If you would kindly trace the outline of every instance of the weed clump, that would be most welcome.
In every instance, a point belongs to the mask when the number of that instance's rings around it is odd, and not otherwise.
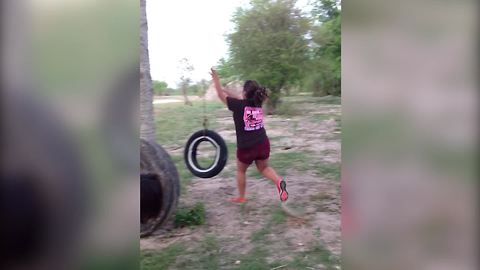
[[[205,208],[204,203],[200,202],[195,204],[196,205],[192,208],[181,208],[177,209],[175,216],[174,223],[175,227],[185,227],[190,226],[201,225],[205,223]]]

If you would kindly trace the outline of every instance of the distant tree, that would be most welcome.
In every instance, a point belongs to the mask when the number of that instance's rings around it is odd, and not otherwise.
[[[239,75],[232,63],[233,62],[229,59],[221,58],[218,63],[216,67],[216,69],[218,73],[222,80],[231,81],[237,79]]]
[[[153,93],[156,95],[165,95],[167,94],[168,84],[166,82],[160,81],[155,81],[154,79],[153,84]]]
[[[194,69],[194,67],[192,66],[187,58],[184,58],[180,60],[180,64],[179,68],[181,73],[180,82],[180,88],[182,91],[184,97],[185,103],[185,105],[192,105],[192,104],[189,100],[187,95],[187,91],[192,81],[190,77],[191,73]]]
[[[280,97],[280,92],[283,87],[297,83],[301,78],[307,59],[308,43],[305,37],[309,28],[309,20],[301,14],[301,10],[295,8],[296,0],[253,0],[249,9],[238,8],[233,18],[235,26],[234,32],[227,37],[230,45],[230,60],[225,62],[225,72],[229,73],[231,68],[239,73],[241,79],[255,79],[270,90],[269,106],[270,110],[274,109]]]
[[[314,9],[313,7],[312,12],[312,14],[317,17],[318,21],[324,22],[332,20],[336,18],[340,15],[340,10],[339,8],[340,4],[340,0],[317,0],[313,2]]]
[[[329,94],[334,95],[341,95],[341,19],[340,2],[332,0],[318,0],[314,2],[314,7],[312,14],[314,21],[311,34],[312,36],[312,54],[310,66],[307,70],[311,71],[306,75],[304,83],[307,88],[313,91],[314,95],[320,96]]]
[[[202,79],[198,84],[200,89],[199,96],[204,96],[210,84],[208,80]]]

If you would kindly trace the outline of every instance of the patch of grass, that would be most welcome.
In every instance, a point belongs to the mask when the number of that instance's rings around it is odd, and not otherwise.
[[[277,207],[275,207],[273,211],[271,216],[271,220],[270,222],[274,224],[280,224],[285,222],[287,218],[287,217],[285,213],[281,208]]]
[[[308,153],[304,152],[279,152],[277,153],[272,153],[270,159],[270,164],[279,174],[284,175],[288,169],[294,168],[299,171],[306,170],[310,169],[311,165],[315,163],[315,160],[312,159]]]
[[[337,117],[335,119],[337,125],[337,129],[339,129],[340,131],[341,127],[341,118]]]
[[[177,244],[173,244],[160,251],[154,251],[150,250],[146,251],[142,251],[141,254],[140,266],[142,270],[166,269],[176,261],[177,256],[181,254],[184,249],[183,245]]]
[[[185,105],[182,103],[160,104],[155,106],[155,112],[156,136],[157,142],[163,145],[180,144],[185,144],[191,134],[202,129],[203,117],[203,105],[202,101],[194,101],[192,106]],[[217,113],[215,111],[226,107],[222,104],[217,102],[206,102],[206,115],[209,119],[209,129],[215,128],[217,124],[214,120]]]
[[[336,105],[340,105],[341,103],[341,97],[336,96],[332,96],[328,95],[330,96],[319,97],[305,96],[297,96],[283,97],[282,100],[286,103],[294,104],[303,103],[317,104]]]
[[[318,98],[317,102],[316,103],[322,104],[339,105],[341,104],[341,97],[337,96],[332,96],[331,95],[327,96]]]
[[[262,178],[263,176],[260,172],[259,173],[257,169],[254,165],[253,167],[251,166],[253,168],[249,168],[247,171],[247,177],[252,178]]]
[[[262,242],[266,240],[266,236],[270,231],[268,227],[269,226],[266,226],[258,230],[253,233],[252,234],[250,240],[251,238],[251,242],[255,243],[258,242]]]
[[[266,261],[266,258],[268,254],[265,249],[259,247],[255,247],[248,253],[243,256],[241,256],[239,260],[241,261],[240,265],[236,268],[234,269],[241,270],[267,270],[272,268],[270,264]]]
[[[324,247],[320,245],[315,246],[309,250],[299,253],[290,261],[276,261],[272,263],[268,263],[266,259],[268,256],[268,250],[263,246],[257,245],[248,253],[240,257],[240,265],[233,269],[242,270],[249,270],[254,269],[258,270],[269,269],[283,265],[287,265],[287,269],[308,269],[307,267],[318,269],[319,264],[325,267],[320,269],[337,270],[336,266],[340,266],[340,259],[334,255]]]
[[[183,245],[183,250],[179,257],[174,264],[171,264],[171,268],[174,269],[197,270],[198,269],[220,269],[219,263],[220,259],[219,255],[220,249],[217,238],[213,235],[209,234],[204,237],[203,241],[193,242],[188,243]],[[154,268],[157,269],[166,269],[164,268]]]
[[[333,199],[333,197],[329,194],[325,192],[320,192],[311,196],[310,197],[310,201],[320,201]]]
[[[278,105],[275,111],[275,114],[283,116],[297,116],[302,114],[302,113],[295,104],[291,103],[287,101],[284,101]]]
[[[313,171],[319,176],[330,179],[335,180],[340,180],[340,163],[332,163],[322,162],[315,158],[308,152],[278,152],[276,153],[272,153],[270,159],[270,165],[276,170],[278,174],[285,175],[288,169],[294,169],[301,172],[308,171]],[[255,177],[259,178],[263,176],[259,173],[256,169],[252,168],[247,172],[247,177]]]
[[[219,251],[219,245],[217,240],[214,235],[207,235],[201,245],[199,252],[199,261],[196,265],[195,269],[219,269],[219,259],[218,255]]]
[[[333,255],[327,249],[320,245],[316,245],[311,249],[303,252],[297,253],[291,261],[278,260],[272,263],[268,263],[266,259],[269,255],[268,250],[269,241],[268,236],[272,229],[275,230],[275,225],[281,224],[286,220],[286,216],[282,209],[277,207],[278,208],[274,208],[270,220],[262,228],[254,232],[251,236],[251,241],[254,247],[251,251],[238,259],[242,262],[240,264],[236,269],[257,269],[261,270],[266,269],[271,269],[283,265],[287,265],[287,269],[306,269],[308,266],[317,269],[319,265],[323,265],[327,269],[336,269],[335,267],[339,265],[339,259]]]
[[[340,176],[341,164],[339,163],[330,163],[324,162],[326,163],[320,163],[316,164],[316,169],[317,175],[330,179],[338,181],[340,180]]]
[[[332,116],[328,114],[315,114],[311,116],[311,119],[316,122],[321,122],[332,118]]]
[[[171,155],[172,160],[174,163],[176,167],[179,174],[182,194],[186,191],[186,186],[190,183],[193,176],[186,166],[184,161],[184,157],[179,155]]]
[[[205,207],[203,203],[201,202],[197,202],[193,208],[177,208],[174,220],[174,224],[176,227],[180,227],[200,225],[204,224],[205,220]]]
[[[271,215],[269,220],[268,220],[267,224],[260,229],[251,234],[251,238],[250,238],[252,243],[265,243],[267,239],[267,236],[271,231],[274,226],[277,225],[284,223],[287,219],[287,217],[284,211],[277,205],[276,205],[269,209],[270,210],[264,209],[263,214],[266,215],[270,214]]]
[[[197,157],[197,161],[200,166],[204,168],[208,168],[212,165],[215,160],[215,157]]]
[[[324,269],[332,270],[336,270],[335,266],[340,265],[340,260],[324,247],[320,245],[316,245],[311,249],[307,251],[299,253],[290,264],[288,265],[294,269],[304,269],[308,267],[312,267],[316,269],[317,265],[321,264],[327,268]]]

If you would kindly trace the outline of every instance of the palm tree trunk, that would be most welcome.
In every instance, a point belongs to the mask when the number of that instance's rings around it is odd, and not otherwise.
[[[140,34],[140,109],[140,138],[150,141],[155,141],[154,111],[153,108],[153,96],[152,81],[150,73],[148,46],[148,28],[146,12],[146,0],[140,0],[141,9]]]

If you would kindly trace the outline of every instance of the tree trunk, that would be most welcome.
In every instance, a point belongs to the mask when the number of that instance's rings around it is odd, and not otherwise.
[[[269,97],[267,101],[267,114],[271,115],[275,113],[278,102],[280,98],[280,90],[278,89],[272,89],[272,90]]]
[[[150,73],[148,46],[148,28],[146,12],[146,0],[140,0],[141,9],[140,34],[140,109],[140,138],[150,141],[155,141],[154,111],[153,108],[153,96],[152,81]]]
[[[190,105],[191,107],[192,103],[189,100],[188,98],[187,91],[186,87],[182,87],[182,91],[184,98],[185,105]]]

